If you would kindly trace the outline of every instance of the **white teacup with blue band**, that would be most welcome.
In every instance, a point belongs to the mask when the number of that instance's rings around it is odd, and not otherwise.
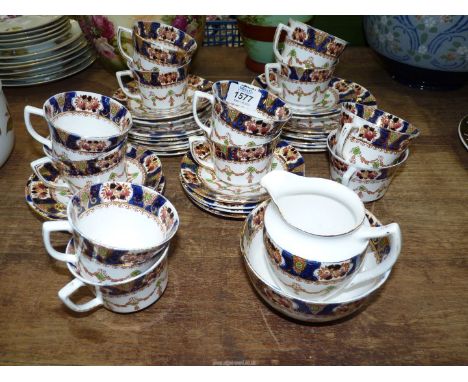
[[[329,86],[330,81],[334,72],[335,66],[326,69],[318,68],[309,69],[302,67],[287,65],[283,63],[269,63],[265,65],[265,78],[270,90],[282,97],[292,108],[307,110],[313,110],[317,108],[325,108],[328,106],[330,109],[336,105],[339,99],[337,93],[330,91]],[[276,78],[277,86],[271,82],[272,76]]]
[[[127,134],[132,125],[132,120],[130,112],[123,105],[111,98],[97,93],[78,91],[71,91],[54,95],[45,102],[42,109],[30,106],[26,106],[24,110],[24,117],[26,128],[33,138],[51,149],[56,157],[68,160],[86,160],[95,158],[103,153],[111,151],[127,138]],[[44,137],[37,133],[30,121],[31,114],[43,117],[48,123],[50,138]]]
[[[279,23],[274,37],[273,48],[277,61],[290,65],[301,66],[308,68],[329,68],[336,64],[340,56],[348,43],[344,40],[301,22],[290,19],[289,26]],[[279,41],[282,31],[286,31],[286,37],[282,52],[279,51]]]
[[[409,155],[409,149],[405,150],[395,164],[371,169],[367,167],[344,160],[335,153],[336,139],[337,130],[333,130],[329,135],[327,139],[327,145],[329,156],[329,160],[330,178],[335,181],[340,183],[353,190],[360,198],[364,203],[373,202],[383,197],[387,191],[393,178],[406,161]]]
[[[188,85],[188,70],[189,64],[173,68],[169,72],[153,71],[146,71],[137,69],[134,64],[129,63],[130,70],[117,72],[116,77],[122,91],[130,98],[141,102],[144,107],[149,110],[162,110],[175,109],[186,102],[186,96]],[[121,78],[126,76],[130,77],[137,81],[139,92],[138,94],[132,93],[125,85]]]
[[[72,263],[76,266],[81,276],[87,280],[105,285],[123,281],[140,274],[152,266],[178,229],[179,219],[176,209],[164,196],[147,187],[126,182],[107,182],[100,184],[95,184],[73,195],[67,207],[67,220],[47,222],[43,224],[43,237],[45,246],[49,254],[55,259]],[[56,231],[67,231],[73,234],[75,246],[75,254],[65,254],[54,249],[51,243],[50,234]]]
[[[120,26],[118,27],[117,36],[118,46],[121,53],[129,62],[133,62],[138,69],[153,71],[158,71],[177,66],[181,66],[189,63],[197,47],[195,39],[177,28],[167,25],[155,22],[151,22],[137,21],[131,29]],[[133,55],[130,57],[122,47],[122,33],[131,34],[133,43]]]
[[[50,188],[66,189],[74,193],[84,188],[96,183],[103,183],[111,180],[116,181],[127,181],[126,156],[126,141],[122,141],[115,149],[96,158],[90,160],[74,161],[69,161],[62,158],[56,158],[48,147],[44,146],[45,157],[35,160],[30,164],[33,171],[40,181]],[[41,173],[40,168],[50,162],[58,171],[60,175],[60,182],[52,181],[47,180]]]
[[[259,145],[268,143],[281,132],[282,127],[289,119],[291,114],[289,109],[285,106],[284,100],[266,90],[238,81],[229,80],[215,82],[212,87],[213,94],[197,91],[194,94],[192,102],[194,118],[197,124],[206,132],[207,136],[216,141],[229,145],[243,146],[250,145]],[[212,105],[212,117],[210,127],[198,118],[197,107],[199,98],[206,98]]]
[[[319,297],[328,298],[337,293],[344,287],[349,288],[376,278],[391,269],[400,254],[401,244],[401,233],[398,224],[394,223],[379,227],[371,227],[365,215],[364,205],[356,193],[342,185],[329,179],[301,177],[284,171],[273,171],[262,178],[261,185],[267,189],[274,202],[269,204],[265,211],[264,242],[267,250],[271,273],[289,292],[305,298],[314,298]],[[359,271],[370,240],[389,236],[394,244],[384,261],[375,268],[365,271]]]
[[[337,136],[336,152],[341,158],[369,169],[376,169],[395,164],[412,141],[414,139],[419,136],[419,130],[414,126],[401,118],[382,110],[373,107],[351,102],[342,103],[342,108]]]
[[[213,171],[217,178],[226,183],[237,186],[248,186],[258,184],[263,177],[272,170],[272,162],[275,149],[281,134],[277,134],[270,142],[259,145],[236,146],[219,142],[210,138],[202,137],[189,137],[189,143],[190,151],[195,161],[201,166]],[[206,154],[206,142],[210,148],[210,152]]]
[[[98,283],[94,283],[87,280],[80,275],[77,268],[72,263],[66,263],[70,272],[75,278],[61,289],[58,293],[59,297],[66,306],[70,309],[77,312],[87,312],[101,306],[111,311],[119,313],[131,313],[139,311],[146,308],[156,302],[165,291],[168,281],[168,258],[169,247],[166,248],[162,254],[158,256],[157,261],[146,271],[128,280],[117,282],[109,285],[103,286]],[[84,303],[76,303],[71,300],[71,296],[77,292],[81,287],[88,287],[95,294],[95,298]],[[71,240],[68,245],[66,250],[67,254],[73,254],[75,250],[73,240]]]

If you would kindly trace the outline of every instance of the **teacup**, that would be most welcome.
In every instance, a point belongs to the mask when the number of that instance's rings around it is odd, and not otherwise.
[[[289,65],[303,66],[307,68],[329,68],[336,64],[337,61],[348,43],[344,40],[306,24],[290,19],[289,26],[279,23],[274,36],[273,49],[278,62],[286,63]],[[286,31],[286,38],[284,42],[284,47],[282,52],[279,51],[279,41],[282,31]]]
[[[177,30],[182,36],[182,43],[177,45],[178,41],[176,39],[175,44],[170,44],[158,36],[156,38],[148,37],[143,37],[140,33],[138,23],[136,23],[132,30],[121,26],[118,27],[117,38],[119,51],[129,62],[133,62],[137,68],[143,70],[158,71],[177,66],[181,66],[189,63],[196,48],[196,42],[191,36],[187,35],[183,32],[171,27],[173,30]],[[129,56],[122,47],[122,33],[127,33],[132,35],[133,47],[133,55]],[[149,37],[149,34],[144,35]]]
[[[120,87],[127,97],[141,102],[144,107],[150,110],[161,110],[174,109],[184,104],[186,100],[186,94],[188,86],[188,64],[178,67],[173,67],[171,72],[151,71],[145,71],[137,69],[134,64],[129,63],[130,70],[117,72],[116,77]],[[124,76],[130,77],[137,81],[139,92],[136,94],[131,92],[124,84],[122,80]]]
[[[232,145],[227,145],[207,137],[189,137],[189,144],[190,150],[194,159],[199,165],[212,170],[218,179],[226,183],[237,186],[245,186],[257,184],[261,181],[262,177],[271,171],[271,167],[274,151],[280,138],[280,133],[269,142],[261,145],[236,146]],[[206,153],[206,143],[210,148],[210,153]]]
[[[89,281],[97,282],[101,285],[124,281],[145,271],[152,266],[178,229],[179,221],[177,212],[173,205],[162,195],[150,188],[125,182],[108,182],[100,184],[95,184],[73,195],[67,207],[67,221],[51,221],[43,224],[43,238],[46,249],[53,258],[75,264],[81,276]],[[50,233],[57,231],[72,232],[76,250],[74,254],[61,253],[54,249],[50,240]]]
[[[361,199],[365,203],[372,202],[382,198],[388,189],[391,182],[396,173],[403,165],[406,161],[409,155],[409,149],[405,150],[401,155],[396,164],[389,166],[385,166],[374,169],[353,164],[341,158],[335,152],[337,130],[330,133],[327,142],[329,157],[329,163],[331,179],[344,185],[354,191]]]
[[[44,146],[45,156],[30,163],[31,167],[36,176],[48,187],[69,190],[74,193],[84,188],[96,183],[103,183],[109,181],[127,181],[126,160],[126,142],[122,141],[113,151],[91,160],[73,161],[62,160],[54,156],[51,150]],[[47,163],[51,163],[59,172],[61,182],[53,182],[44,178],[39,169]]]
[[[269,63],[265,65],[265,78],[270,90],[277,94],[289,104],[297,108],[312,109],[329,100],[325,99],[335,94],[328,91],[330,82],[336,66],[332,66],[328,69],[315,68],[309,69],[303,67],[293,66],[289,66],[283,63]],[[277,86],[272,83],[271,76],[276,77]],[[335,100],[334,104],[339,101]]]
[[[268,255],[272,275],[291,293],[303,297],[331,297],[342,289],[368,282],[390,270],[400,254],[401,244],[401,233],[398,224],[394,223],[379,227],[371,227],[365,216],[364,204],[356,194],[345,186],[331,180],[319,178],[305,178],[283,171],[273,171],[262,178],[262,186],[266,188],[273,200],[265,209],[264,242]],[[388,236],[395,243],[385,260],[376,267],[365,271],[359,271],[370,240]]]
[[[340,117],[340,126],[336,135],[337,142],[335,151],[337,155],[353,164],[358,164],[366,167],[369,169],[377,169],[386,166],[391,166],[398,160],[414,138],[419,135],[419,130],[408,122],[387,112],[377,109],[373,107],[351,102],[342,103],[342,109]]]
[[[146,308],[158,300],[164,292],[166,288],[168,280],[168,263],[167,258],[169,247],[167,247],[154,264],[147,270],[141,274],[127,280],[103,286],[98,283],[93,283],[82,277],[74,265],[67,263],[68,269],[75,278],[65,286],[58,293],[59,297],[66,306],[72,310],[78,312],[86,312],[100,306],[117,313],[132,313]],[[81,288],[85,286],[92,290],[96,297],[88,302],[78,304],[71,301],[70,297]],[[71,240],[67,247],[66,253],[74,253],[73,239]]]
[[[195,91],[192,102],[194,118],[198,125],[206,132],[207,136],[214,137],[217,141],[240,146],[265,144],[269,142],[280,133],[283,126],[289,119],[291,114],[284,101],[277,96],[263,89],[238,81],[227,80],[215,82],[212,87],[213,94]],[[197,105],[199,98],[206,98],[212,104],[212,113],[211,126],[206,125],[198,118]]]
[[[27,105],[24,110],[24,117],[26,128],[33,138],[52,150],[53,154],[57,157],[72,161],[77,160],[87,160],[92,159],[112,150],[127,138],[127,134],[132,125],[132,118],[130,113],[123,105],[111,98],[100,94],[80,91],[71,91],[54,95],[45,102],[42,109]],[[47,121],[51,138],[46,138],[37,133],[31,123],[30,118],[31,114],[39,115]]]

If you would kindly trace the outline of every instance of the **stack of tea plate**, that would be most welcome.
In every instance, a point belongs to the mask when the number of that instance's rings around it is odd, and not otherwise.
[[[120,88],[113,93],[112,97],[127,106],[132,115],[133,125],[128,136],[129,141],[154,151],[160,156],[173,156],[182,155],[186,153],[189,147],[188,139],[192,136],[202,135],[202,131],[195,122],[192,112],[192,96],[196,90],[207,92],[211,90],[212,82],[195,75],[190,74],[188,80],[187,99],[183,106],[177,109],[163,110],[149,110],[141,105],[140,101],[128,98]],[[203,99],[198,102],[198,110],[200,117],[208,116],[208,108],[209,102]],[[126,84],[129,91],[137,93],[138,90],[136,81],[131,81]]]
[[[200,143],[183,157],[180,168],[180,182],[189,199],[197,206],[203,210],[218,216],[234,219],[243,219],[263,201],[269,198],[268,192],[259,184],[248,186],[233,186],[218,179],[213,171],[198,164],[192,155],[198,155],[202,160],[210,155],[210,145],[206,142]],[[305,166],[303,158],[298,150],[284,141],[280,141],[275,150],[272,165],[272,170],[283,170],[303,176],[305,172]]]
[[[93,63],[96,58],[94,51],[85,38],[77,22],[65,16],[0,16],[0,78],[5,86],[13,87],[35,85],[49,82],[70,76],[81,71]]]
[[[327,150],[327,138],[330,132],[334,130],[338,127],[341,104],[348,101],[355,102],[370,106],[377,106],[375,98],[370,91],[360,85],[349,80],[333,77],[329,84],[330,102],[324,103],[322,107],[318,108],[313,112],[303,112],[290,107],[293,112],[291,119],[284,125],[282,136],[287,141],[302,152],[321,152]],[[265,74],[261,74],[254,79],[253,84],[264,89],[269,89],[265,78]],[[271,78],[271,83],[276,84],[276,78]]]

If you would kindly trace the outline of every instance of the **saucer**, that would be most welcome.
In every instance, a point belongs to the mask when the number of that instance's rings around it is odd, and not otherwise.
[[[329,88],[338,98],[336,103],[330,102],[318,109],[310,110],[295,107],[288,104],[294,115],[292,116],[298,116],[321,117],[334,115],[339,113],[341,109],[341,103],[346,102],[356,102],[370,106],[376,106],[376,101],[374,96],[365,88],[358,84],[351,81],[335,77],[330,80]],[[266,89],[268,88],[265,78],[265,74],[261,74],[253,80],[252,84],[261,88]],[[329,106],[329,110],[325,108]]]
[[[115,91],[112,95],[113,98],[122,103],[130,110],[132,117],[136,122],[141,121],[151,122],[175,120],[192,115],[192,99],[193,95],[196,90],[207,92],[211,91],[212,82],[195,75],[188,75],[188,85],[185,103],[179,107],[165,110],[152,110],[145,107],[140,100],[128,99],[120,88]],[[134,80],[127,83],[126,85],[132,94],[136,94],[138,91],[138,83]],[[201,111],[208,107],[209,101],[205,99],[201,99],[197,106],[198,111]]]
[[[25,189],[25,195],[26,201],[30,208],[41,217],[47,220],[59,220],[67,218],[67,205],[72,195],[70,191],[62,189],[57,189],[46,186],[34,173],[28,179]],[[163,193],[165,186],[165,179],[162,173],[162,166],[160,161],[156,154],[150,150],[128,144],[126,156],[127,174],[127,181],[137,184],[142,184]],[[58,172],[52,164],[48,163],[37,168],[45,179],[61,184],[60,176]]]
[[[246,187],[233,186],[219,180],[213,172],[201,166],[193,159],[192,155],[189,151],[182,159],[180,173],[180,182],[195,194],[203,198],[208,198],[216,201],[228,203],[257,203],[268,198],[269,196],[265,189],[259,184]],[[304,161],[300,153],[293,147],[284,141],[280,141],[275,150],[272,163],[272,170],[282,169],[303,176],[305,172],[305,166]],[[209,153],[209,146],[206,147]]]
[[[265,209],[270,201],[266,201],[257,207],[248,217],[245,222],[241,236],[241,251],[250,281],[261,298],[274,309],[291,318],[307,322],[325,322],[343,318],[353,313],[362,307],[377,291],[386,281],[390,274],[391,270],[364,285],[352,287],[342,292],[325,302],[318,300],[304,299],[291,295],[276,282],[270,272],[266,249],[263,242],[263,220]],[[362,269],[379,264],[389,252],[391,244],[387,237],[371,241]],[[366,211],[366,215],[372,227],[382,225],[372,214]]]

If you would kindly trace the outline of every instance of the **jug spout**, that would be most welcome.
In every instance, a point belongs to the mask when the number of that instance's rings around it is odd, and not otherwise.
[[[290,196],[296,194],[305,192],[304,186],[307,186],[302,182],[306,179],[301,176],[293,174],[286,171],[281,170],[277,171],[272,171],[264,176],[261,180],[261,184],[268,192],[272,198],[275,203],[282,197],[286,196]]]
[[[263,177],[260,183],[268,192],[275,203],[284,196],[301,195],[310,193],[314,188],[314,186],[312,178],[308,178],[285,171],[282,170],[278,171],[271,171]]]

